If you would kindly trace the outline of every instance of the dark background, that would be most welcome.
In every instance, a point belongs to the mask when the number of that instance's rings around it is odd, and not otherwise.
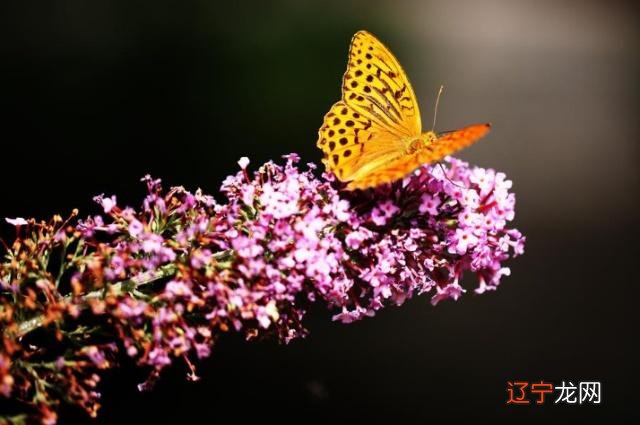
[[[79,206],[82,215],[98,211],[89,199],[97,193],[117,194],[119,203],[137,205],[144,191],[137,179],[149,172],[167,183],[215,193],[224,176],[237,170],[236,159],[247,154],[255,165],[296,150],[305,161],[319,162],[315,134],[327,109],[337,99],[351,34],[362,28],[377,34],[395,53],[409,75],[422,106],[423,122],[430,122],[437,86],[446,84],[437,129],[444,130],[479,121],[492,121],[492,135],[459,155],[475,164],[504,171],[513,181],[518,200],[515,225],[528,236],[525,255],[510,262],[512,273],[495,293],[468,296],[431,308],[427,298],[415,298],[401,308],[389,307],[374,318],[349,325],[335,324],[321,307],[309,314],[310,337],[283,347],[274,342],[247,343],[232,335],[222,337],[212,357],[200,365],[201,382],[186,383],[181,364],[166,373],[152,393],[139,394],[135,386],[143,378],[129,365],[106,377],[101,417],[93,422],[72,410],[65,411],[61,423],[212,423],[228,418],[243,421],[386,423],[466,423],[474,419],[496,422],[625,423],[637,418],[637,290],[640,76],[640,15],[632,2],[568,1],[480,1],[296,2],[90,2],[78,1],[3,4],[0,68],[1,135],[0,166],[0,216],[48,217]],[[601,405],[507,406],[507,380],[602,381]],[[6,237],[13,229],[0,223],[0,233]]]

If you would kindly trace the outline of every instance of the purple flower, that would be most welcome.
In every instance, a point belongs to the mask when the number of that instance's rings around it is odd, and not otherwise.
[[[106,198],[104,197],[104,193],[100,195],[96,196],[95,195],[94,200],[102,206],[105,214],[110,214],[113,209],[116,205],[116,196],[114,195],[110,196],[112,197]]]
[[[179,297],[183,297],[192,296],[193,294],[189,285],[184,282],[172,280],[166,284],[164,292],[165,295],[170,298]]]
[[[24,243],[16,243],[9,258],[20,259],[20,273],[14,273],[16,261],[3,263],[0,272],[1,299],[15,313],[2,320],[41,315],[52,322],[70,320],[63,326],[49,326],[44,331],[68,332],[77,323],[87,335],[86,340],[112,338],[104,344],[56,348],[53,355],[60,376],[72,376],[78,386],[71,399],[94,413],[98,396],[96,371],[116,365],[109,360],[119,347],[138,364],[152,369],[150,377],[140,388],[149,388],[163,369],[179,358],[188,365],[188,379],[198,379],[191,359],[209,357],[218,335],[230,331],[242,332],[247,339],[265,335],[277,336],[284,344],[307,334],[303,319],[311,303],[323,303],[334,320],[347,324],[373,315],[386,306],[400,305],[414,296],[429,296],[433,305],[448,299],[456,300],[468,293],[483,294],[497,289],[502,278],[511,274],[504,262],[524,252],[525,236],[508,224],[515,216],[515,196],[511,191],[512,184],[503,173],[475,167],[454,158],[446,158],[442,166],[424,165],[401,181],[366,190],[348,191],[331,175],[314,176],[314,164],[301,170],[297,154],[289,154],[284,165],[268,162],[250,174],[248,157],[238,160],[240,170],[221,183],[222,203],[198,190],[192,194],[181,186],[163,190],[160,179],[142,178],[148,192],[139,209],[116,207],[116,198],[95,197],[105,214],[86,218],[74,226],[56,217],[57,226],[42,224]],[[20,338],[11,339],[12,355],[0,351],[0,394],[12,394],[14,382],[33,382],[32,371],[21,371],[19,357],[36,349],[22,350]],[[48,270],[41,256],[66,260],[63,277],[69,276],[70,284],[59,285],[51,278],[60,272]],[[464,274],[475,276],[475,289],[461,286]],[[17,227],[28,224],[27,220],[20,218],[6,220]],[[37,347],[39,357],[46,357],[46,347]],[[49,383],[54,375],[37,378]],[[16,276],[29,275],[26,283]],[[104,317],[93,321],[91,315]]]
[[[85,353],[90,360],[99,368],[104,368],[108,367],[108,362],[105,355],[103,351],[101,351],[98,347],[94,346],[89,346],[84,349]]]
[[[17,227],[25,225],[29,224],[28,223],[24,218],[18,217],[14,219],[9,218],[5,218],[6,222]]]
[[[433,296],[431,300],[432,305],[435,305],[442,300],[450,298],[456,300],[466,291],[456,282],[455,282],[442,287],[437,287],[436,295]]]
[[[474,235],[472,228],[457,228],[454,236],[450,239],[453,244],[449,248],[449,253],[456,253],[460,255],[466,254],[468,249],[477,245],[479,241],[478,237]]]
[[[438,214],[438,208],[441,204],[441,200],[436,196],[429,193],[423,193],[421,197],[419,208],[419,212],[425,214],[423,213],[427,213],[430,215],[434,216]]]
[[[394,216],[400,209],[390,200],[386,200],[373,207],[371,214],[371,218],[374,223],[379,226],[384,226],[390,218]]]
[[[512,217],[514,198],[508,191],[510,184],[501,173],[470,167],[462,161],[448,158],[450,168],[425,166],[401,182],[366,191],[339,192],[332,178],[316,179],[309,171],[299,172],[295,166],[298,157],[289,157],[284,168],[268,162],[250,181],[241,173],[227,179],[221,188],[228,197],[228,203],[221,211],[228,226],[217,229],[232,237],[230,246],[237,254],[235,268],[243,273],[242,284],[248,288],[256,286],[263,288],[259,300],[276,300],[280,313],[294,307],[289,302],[301,288],[299,283],[307,278],[316,290],[306,296],[311,299],[323,298],[330,306],[341,308],[342,312],[333,319],[349,322],[372,314],[389,302],[399,305],[416,293],[434,292],[433,303],[449,298],[456,299],[465,292],[458,282],[465,270],[477,273],[479,287],[495,287],[504,274],[501,262],[513,255],[521,254],[524,239],[520,233],[505,226]],[[242,206],[255,194],[259,194],[259,205],[251,218],[246,215]],[[267,321],[258,304],[255,312],[245,317],[255,317],[265,326]],[[232,235],[240,222],[248,236]],[[266,254],[267,261],[256,262],[256,258]],[[281,334],[288,335],[291,330],[281,330]]]
[[[136,219],[134,219],[129,223],[128,228],[129,233],[132,238],[136,238],[144,231],[144,227],[142,223]]]

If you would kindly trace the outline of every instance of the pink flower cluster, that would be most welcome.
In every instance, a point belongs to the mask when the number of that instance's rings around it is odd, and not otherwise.
[[[424,166],[402,181],[364,191],[347,192],[330,174],[317,179],[313,164],[300,171],[297,154],[290,154],[284,166],[269,162],[250,174],[248,158],[239,160],[240,171],[223,182],[221,190],[226,202],[219,203],[199,190],[193,194],[178,186],[164,192],[159,180],[144,177],[149,192],[139,210],[119,206],[115,196],[95,198],[105,212],[72,224],[75,214],[66,221],[57,216],[49,223],[20,219],[7,220],[17,228],[17,238],[0,267],[0,321],[5,349],[0,348],[0,394],[28,404],[38,392],[40,419],[55,423],[55,408],[64,393],[74,394],[73,401],[94,415],[98,407],[97,374],[128,357],[150,370],[150,378],[140,388],[148,388],[164,368],[179,358],[190,367],[189,379],[197,379],[191,359],[208,357],[217,336],[232,329],[250,337],[275,335],[285,342],[307,334],[302,321],[308,304],[320,301],[327,305],[336,320],[347,323],[372,315],[385,305],[399,305],[415,294],[429,294],[433,305],[446,298],[457,299],[465,290],[459,282],[466,271],[477,277],[476,294],[495,289],[508,270],[503,261],[523,252],[524,237],[507,223],[513,219],[515,199],[504,174],[475,167],[450,157],[443,165]],[[75,348],[67,351],[38,344],[52,339],[28,339],[34,329],[51,333],[60,344]],[[61,265],[50,265],[48,258],[64,258]]]
[[[515,196],[509,192],[512,183],[502,173],[468,166],[465,162],[451,158],[447,159],[448,166],[426,165],[402,181],[366,191],[344,192],[329,174],[318,180],[312,175],[313,163],[309,170],[300,172],[296,166],[297,156],[290,155],[284,168],[271,163],[262,167],[252,178],[244,171],[228,178],[222,188],[229,201],[223,208],[224,225],[217,228],[231,240],[224,247],[235,251],[239,284],[245,295],[247,286],[260,285],[263,303],[275,302],[281,312],[283,303],[293,303],[300,293],[311,301],[320,296],[330,307],[340,310],[333,318],[347,323],[368,316],[388,303],[399,305],[415,294],[430,293],[433,305],[446,298],[457,299],[465,290],[459,283],[465,270],[476,274],[478,282],[477,293],[495,289],[503,275],[509,275],[509,269],[502,264],[509,256],[523,253],[524,237],[515,229],[508,229],[507,224],[514,216]],[[295,335],[298,330],[286,329],[285,338]],[[263,315],[262,325],[267,328],[270,320]]]

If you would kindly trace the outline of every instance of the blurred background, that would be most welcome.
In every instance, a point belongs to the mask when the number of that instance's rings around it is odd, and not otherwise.
[[[512,273],[497,292],[430,307],[427,298],[415,298],[401,308],[388,307],[374,318],[346,326],[331,322],[329,313],[321,308],[309,314],[310,337],[283,347],[272,341],[248,344],[230,334],[221,339],[212,358],[200,365],[201,382],[187,383],[181,366],[173,367],[151,393],[139,394],[135,386],[143,378],[129,365],[106,378],[101,416],[92,422],[74,410],[65,411],[61,423],[210,423],[229,417],[240,423],[253,419],[269,422],[462,423],[476,418],[496,422],[623,423],[637,418],[635,380],[638,376],[637,311],[640,102],[640,14],[635,1],[414,1],[136,2],[114,0],[107,2],[61,1],[36,4],[3,2],[0,72],[2,146],[0,150],[0,216],[46,217],[80,207],[82,216],[97,211],[90,198],[97,193],[117,194],[119,203],[137,205],[144,191],[138,179],[148,172],[170,184],[214,193],[225,176],[237,170],[236,159],[249,155],[254,166],[295,150],[306,161],[320,162],[315,140],[324,113],[338,97],[351,34],[367,28],[389,46],[406,69],[421,104],[423,122],[430,122],[438,86],[446,85],[438,115],[439,131],[488,120],[494,124],[491,135],[459,155],[474,164],[504,171],[513,181],[518,201],[515,225],[528,236],[525,255],[511,262]],[[594,405],[506,406],[508,381],[602,381],[602,404]],[[12,228],[0,223],[2,237],[11,236]]]

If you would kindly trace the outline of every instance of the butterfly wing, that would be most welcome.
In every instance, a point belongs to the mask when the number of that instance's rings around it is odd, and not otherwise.
[[[342,101],[339,101],[333,105],[329,112],[325,115],[323,124],[319,131],[319,139],[317,145],[324,153],[323,162],[328,170],[334,174],[342,181],[348,181],[360,178],[372,169],[377,168],[399,156],[403,151],[402,139],[395,133],[381,126],[364,116]]]
[[[431,163],[439,160],[446,156],[454,153],[474,143],[484,136],[489,132],[491,127],[489,123],[483,123],[479,124],[475,124],[459,129],[452,131],[440,133],[436,141],[417,152],[417,159],[420,164]]]
[[[350,45],[348,67],[343,77],[342,92],[343,101],[356,110],[381,126],[402,136],[409,137],[421,134],[421,121],[419,108],[415,94],[406,74],[393,54],[376,37],[365,31],[359,31],[353,37]]]
[[[388,158],[377,167],[373,168],[365,174],[360,179],[355,179],[349,182],[346,188],[348,190],[372,188],[386,183],[390,183],[403,178],[420,166],[421,163],[415,154],[413,155],[402,155]]]
[[[472,144],[488,133],[490,129],[490,123],[476,124],[457,130],[443,133],[431,144],[411,154],[407,154],[389,158],[389,160],[382,163],[378,163],[359,179],[354,179],[348,184],[347,189],[364,189],[400,179],[406,176],[424,164],[436,162],[444,157]]]
[[[439,135],[435,141],[411,154],[407,152],[409,144],[421,134],[420,112],[414,92],[398,61],[388,49],[371,34],[365,31],[360,31],[354,35],[350,45],[348,66],[343,78],[342,89],[342,99],[333,105],[329,112],[325,115],[323,124],[319,131],[317,145],[324,153],[323,161],[327,169],[335,174],[339,180],[349,182],[347,189],[363,189],[394,181],[407,175],[424,163],[434,162],[474,142],[489,131],[489,124],[479,124]]]
[[[329,112],[325,115],[323,124],[319,131],[317,146],[323,150],[325,166],[342,181],[357,181],[365,177],[372,171],[400,158],[406,149],[406,139],[420,134],[421,128],[420,113],[414,92],[403,70],[395,57],[381,42],[368,32],[360,31],[354,35],[351,43],[347,70],[343,78],[342,91],[342,99],[333,105]]]

